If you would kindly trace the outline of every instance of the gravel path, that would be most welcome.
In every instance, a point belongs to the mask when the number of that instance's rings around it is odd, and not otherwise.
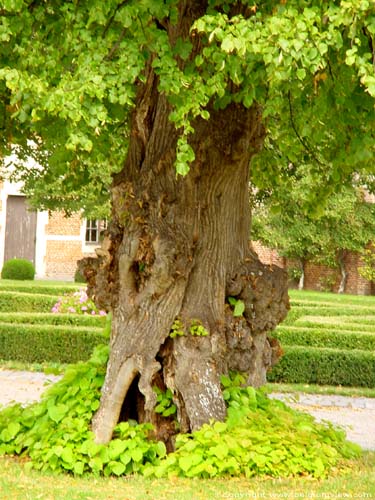
[[[275,393],[270,396],[284,401],[291,406],[299,410],[306,411],[316,418],[318,421],[327,420],[344,428],[349,440],[359,444],[364,449],[371,450],[375,450],[375,399],[362,397],[349,397],[336,395],[288,394]]]
[[[351,397],[328,395],[295,394],[275,393],[270,396],[284,401],[294,408],[311,413],[318,421],[327,420],[342,427],[346,430],[348,439],[359,444],[363,449],[375,450],[375,399],[360,397]],[[48,375],[36,372],[5,370],[0,370],[0,405],[6,405],[14,401],[26,404],[38,400],[48,385],[59,380],[60,376]]]

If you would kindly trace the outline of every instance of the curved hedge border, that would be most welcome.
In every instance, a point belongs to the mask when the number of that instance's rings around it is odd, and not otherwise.
[[[106,323],[106,317],[97,315],[69,314],[38,313],[16,312],[17,313],[6,312],[4,313],[0,312],[0,327],[2,323],[15,324],[28,324],[34,325],[38,324],[57,325],[66,325],[79,326],[103,329]]]
[[[18,311],[29,312],[50,312],[57,300],[56,296],[33,293],[30,293],[7,291],[0,290],[0,312],[14,312]]]
[[[349,350],[353,349],[368,350],[375,350],[375,333],[357,332],[342,330],[298,327],[286,326],[287,327],[280,326],[273,334],[274,337],[278,338],[282,345],[288,345],[301,346],[329,348]]]
[[[326,385],[340,385],[358,387],[375,387],[375,353],[362,350],[346,350],[298,346],[285,346],[284,351],[284,355],[280,360],[278,364],[272,368],[267,377],[269,382],[296,383],[302,383]]]
[[[41,325],[35,325],[27,324],[23,325],[15,324],[17,325],[0,324],[0,359],[18,361],[29,363],[55,362],[60,363],[74,363],[83,360],[89,359],[94,348],[100,344],[107,343],[108,339],[103,333],[103,329],[100,330],[81,327]]]

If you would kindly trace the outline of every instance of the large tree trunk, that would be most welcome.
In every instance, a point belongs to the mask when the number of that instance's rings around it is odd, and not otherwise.
[[[182,432],[196,429],[213,418],[221,420],[225,418],[225,407],[220,385],[220,375],[232,369],[247,373],[248,384],[259,386],[265,382],[267,369],[278,359],[280,348],[266,336],[286,314],[288,307],[286,276],[279,268],[262,265],[249,247],[250,216],[249,195],[249,164],[251,157],[261,146],[264,134],[257,106],[249,109],[233,104],[223,111],[212,111],[209,121],[199,119],[194,124],[195,132],[190,139],[197,158],[186,178],[176,177],[174,163],[178,134],[168,118],[171,109],[166,99],[157,89],[157,79],[150,66],[147,71],[146,81],[140,89],[133,118],[129,151],[123,170],[114,180],[112,191],[112,221],[97,261],[90,261],[86,268],[86,275],[98,303],[112,310],[113,316],[109,361],[99,409],[92,423],[97,442],[105,443],[111,439],[114,426],[123,415],[155,423],[158,437],[167,442],[175,432],[173,420],[160,418],[154,411],[156,396],[152,386],[171,389],[177,409],[177,418]],[[229,295],[245,303],[244,316],[234,317],[227,300]],[[171,327],[177,319],[183,325],[184,335],[170,338]],[[194,335],[193,325],[202,325],[209,335],[203,336]]]

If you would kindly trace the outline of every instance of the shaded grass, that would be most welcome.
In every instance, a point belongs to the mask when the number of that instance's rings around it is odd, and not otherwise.
[[[362,458],[352,462],[344,474],[333,473],[330,478],[323,480],[316,480],[309,478],[278,479],[234,478],[201,480],[195,479],[185,479],[153,480],[135,476],[124,478],[99,478],[91,476],[84,478],[77,478],[70,476],[44,474],[34,471],[27,471],[21,463],[12,459],[0,458],[0,497],[9,500],[34,500],[38,499],[69,500],[141,500],[145,499],[162,500],[200,500],[240,498],[321,498],[338,498],[349,492],[355,492],[357,498],[375,498],[375,453],[365,453]]]

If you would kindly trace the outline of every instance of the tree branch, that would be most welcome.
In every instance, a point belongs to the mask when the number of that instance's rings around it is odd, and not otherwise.
[[[308,152],[319,165],[324,166],[322,162],[318,159],[314,152],[311,149],[308,144],[301,136],[298,131],[295,123],[291,99],[291,93],[289,89],[288,94],[289,109],[291,125],[298,139],[307,152]]]

